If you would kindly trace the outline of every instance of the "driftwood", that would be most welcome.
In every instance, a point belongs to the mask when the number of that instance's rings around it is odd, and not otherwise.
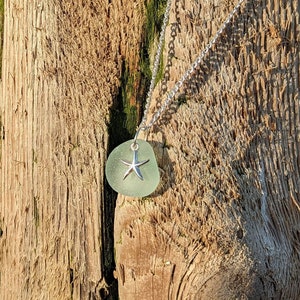
[[[0,85],[1,125],[0,280],[0,299],[117,299],[114,275],[118,281],[120,299],[270,299],[298,299],[300,294],[299,284],[300,254],[299,138],[299,1],[246,1],[238,15],[181,92],[180,100],[159,121],[148,137],[155,149],[161,171],[161,184],[155,194],[143,199],[133,199],[119,196],[117,200],[114,235],[115,251],[112,242],[115,196],[106,185],[103,171],[108,150],[110,109],[115,107],[124,60],[132,73],[138,67],[145,10],[144,1],[64,1],[31,1],[6,1],[2,81]],[[174,0],[170,22],[167,31],[164,57],[165,77],[157,87],[152,109],[157,110],[166,92],[187,68],[217,30],[236,1],[194,1]]]
[[[113,280],[112,206],[104,205],[104,165],[106,158],[108,135],[109,109],[118,90],[121,67],[121,50],[124,37],[121,32],[128,32],[127,24],[122,18],[127,18],[120,2],[110,4],[106,1],[26,1],[18,0],[5,2],[4,46],[1,91],[1,125],[2,147],[0,223],[1,230],[0,247],[0,299],[99,299],[108,294]],[[117,15],[120,20],[115,20],[109,13]],[[135,32],[132,25],[130,31]]]
[[[299,155],[300,151],[299,54],[299,1],[270,1],[246,1],[238,15],[186,85],[178,102],[149,134],[148,139],[154,145],[161,170],[162,183],[157,192],[147,199],[132,199],[119,196],[116,210],[115,239],[117,270],[120,298],[125,299],[299,299],[300,261],[300,228]],[[162,96],[180,77],[218,29],[236,1],[175,1],[166,40],[167,49],[165,55],[167,81],[158,86],[153,111],[161,105]]]

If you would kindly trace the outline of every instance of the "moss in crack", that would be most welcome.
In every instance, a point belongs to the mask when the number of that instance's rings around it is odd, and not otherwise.
[[[156,41],[158,40],[162,25],[167,2],[167,0],[150,0],[146,5],[146,21],[144,27],[144,35],[143,39],[140,63],[141,67],[141,71],[143,75],[147,80],[149,85],[152,76],[150,67],[151,63],[150,62],[150,58],[153,52],[155,52],[154,46]],[[156,80],[156,84],[162,78],[163,74],[163,63],[162,54],[161,54],[159,67]]]
[[[163,22],[164,15],[167,3],[167,0],[151,0],[146,2],[146,12],[145,37],[146,37],[145,41],[148,46],[152,45],[154,41],[157,37],[161,29]]]
[[[109,139],[110,150],[111,150],[121,143],[129,139],[133,138],[138,124],[139,119],[138,112],[138,103],[136,99],[140,99],[139,95],[140,93],[139,87],[141,86],[140,81],[142,76],[138,73],[130,73],[127,61],[123,61],[122,66],[122,76],[120,80],[120,86],[118,95],[117,95],[115,103],[111,110],[109,130],[109,134],[110,140]]]
[[[148,0],[145,2],[146,10],[146,21],[144,25],[144,31],[141,44],[139,62],[132,64],[139,67],[129,67],[129,64],[125,59],[122,64],[122,74],[120,80],[120,88],[114,104],[110,112],[110,123],[108,127],[109,139],[109,147],[108,151],[110,152],[117,146],[125,141],[133,138],[137,127],[142,117],[141,113],[143,104],[143,99],[145,99],[150,83],[152,75],[150,66],[152,62],[150,58],[152,53],[155,52],[155,41],[157,41],[163,20],[164,13],[167,0]],[[114,238],[113,234],[114,228],[113,219],[114,221],[114,213],[117,195],[109,186],[105,181],[104,205],[103,218],[104,229],[102,233],[103,251],[103,255],[102,259],[104,267],[103,273],[106,281],[109,286],[109,295],[106,299],[117,299],[118,288],[117,283],[113,276],[113,272],[115,269],[115,261]],[[161,57],[161,61],[156,82],[162,78],[163,74],[163,63]],[[123,243],[120,240],[116,243]]]
[[[140,84],[140,74],[136,73],[131,73],[128,65],[124,60],[122,68],[123,72],[122,73],[123,75],[121,79],[121,85],[118,100],[118,102],[122,102],[124,112],[126,117],[125,118],[123,125],[130,136],[132,137],[135,133],[138,121],[137,110],[137,100],[139,92],[138,92]]]
[[[153,52],[155,52],[154,45],[158,39],[163,21],[167,0],[149,0],[145,2],[146,12],[146,20],[144,24],[143,34],[138,65],[140,70],[137,70],[129,67],[129,63],[124,60],[122,64],[122,75],[120,79],[120,86],[118,96],[117,95],[115,106],[112,108],[111,113],[109,132],[110,140],[110,150],[111,150],[121,143],[129,139],[133,138],[137,127],[142,117],[142,108],[144,105],[143,101],[146,97],[147,92],[149,87],[152,75],[151,68],[152,63],[150,58]],[[163,76],[163,60],[161,56],[156,82],[157,83]]]

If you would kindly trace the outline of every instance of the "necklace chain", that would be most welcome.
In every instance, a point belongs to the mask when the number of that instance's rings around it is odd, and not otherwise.
[[[216,42],[226,27],[230,22],[234,15],[236,14],[244,0],[239,0],[238,2],[221,26],[214,36],[206,46],[190,67],[175,84],[174,86],[168,94],[165,101],[162,105],[155,113],[147,125],[147,117],[153,92],[155,87],[155,83],[157,75],[160,62],[161,55],[165,34],[166,29],[169,18],[171,7],[172,0],[168,0],[164,16],[163,23],[160,34],[159,42],[153,66],[153,70],[149,90],[147,94],[144,115],[140,125],[139,126],[136,134],[135,141],[141,129],[142,130],[147,130],[152,127],[159,118],[167,109],[171,103],[176,94],[185,82],[195,71],[202,61],[203,59]]]
[[[152,96],[155,87],[155,83],[159,67],[160,61],[163,45],[165,35],[165,31],[168,23],[170,11],[171,9],[172,0],[168,0],[166,8],[164,15],[163,23],[161,29],[157,51],[155,57],[154,63],[153,65],[152,76],[149,89],[147,94],[145,108],[143,118],[139,128],[143,127],[144,129],[149,128],[154,124],[146,126],[147,116],[149,109]]]

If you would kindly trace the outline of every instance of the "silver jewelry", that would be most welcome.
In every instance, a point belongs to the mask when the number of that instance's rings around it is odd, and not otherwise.
[[[125,173],[123,179],[124,181],[128,175],[132,172],[133,172],[133,170],[136,175],[140,180],[144,180],[140,170],[139,167],[149,162],[149,159],[145,160],[141,162],[138,162],[138,151],[139,147],[137,143],[131,145],[131,149],[133,152],[133,158],[132,162],[130,162],[126,160],[121,159],[121,162],[126,165],[130,167],[129,168]]]
[[[157,71],[159,66],[159,59],[161,54],[164,37],[167,21],[169,17],[170,9],[172,0],[168,0],[167,7],[165,13],[164,20],[161,31],[159,43],[155,59],[153,69],[153,73],[151,81],[149,90],[147,95],[145,108],[143,118],[138,128],[137,132],[141,130],[147,130],[151,128],[159,118],[167,109],[171,103],[177,93],[184,83],[194,72],[200,64],[207,53],[211,49],[233,17],[237,12],[241,5],[245,0],[239,0],[237,4],[230,13],[215,35],[196,59],[191,65],[189,69],[184,73],[180,79],[174,86],[167,96],[164,102],[160,108],[152,117],[148,124],[146,124],[147,116],[154,87],[157,75]]]
[[[168,22],[171,8],[172,0],[168,0],[164,16],[163,23],[160,34],[158,48],[155,56],[151,80],[149,90],[147,94],[144,114],[141,122],[136,132],[134,139],[126,142],[114,149],[108,158],[106,166],[106,176],[109,183],[113,189],[122,194],[130,196],[142,197],[151,194],[156,188],[159,182],[159,176],[158,167],[156,162],[154,153],[150,144],[146,141],[138,140],[138,136],[141,131],[145,131],[150,129],[168,108],[172,102],[176,94],[186,81],[195,71],[202,61],[205,56],[211,49],[239,9],[241,5],[245,0],[239,0],[222,25],[215,35],[196,59],[189,68],[175,84],[167,96],[163,104],[154,114],[147,124],[147,120],[150,104],[155,86],[166,29]],[[147,155],[147,158],[138,163],[138,150],[143,155]],[[130,151],[132,151],[133,159],[131,163],[123,157],[130,155]],[[121,165],[129,167],[125,172]],[[143,166],[143,175],[139,168]],[[123,176],[119,173],[123,172]]]

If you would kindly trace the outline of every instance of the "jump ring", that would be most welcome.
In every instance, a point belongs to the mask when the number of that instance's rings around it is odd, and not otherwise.
[[[139,134],[142,129],[144,131],[148,128],[145,126],[140,127],[138,128],[134,137],[134,141],[133,144],[135,145]]]

